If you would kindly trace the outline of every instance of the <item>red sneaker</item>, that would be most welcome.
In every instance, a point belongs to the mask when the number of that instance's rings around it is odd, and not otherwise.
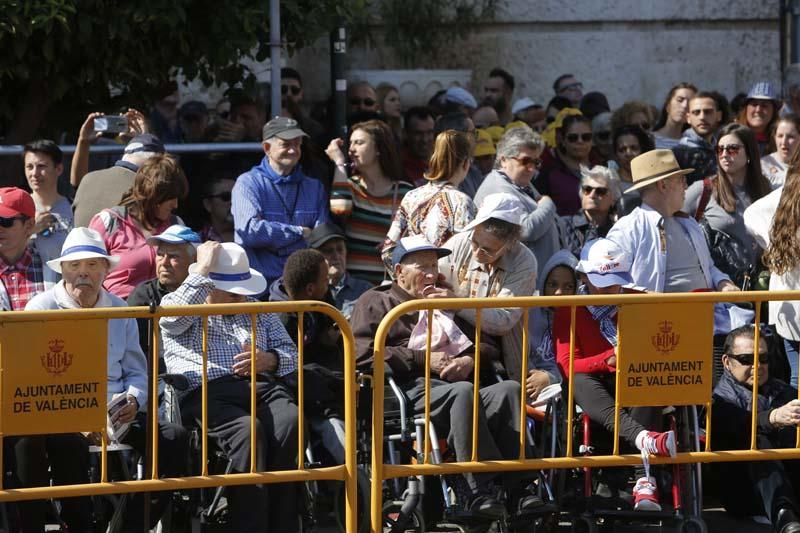
[[[659,500],[658,490],[653,477],[643,477],[638,480],[633,490],[634,502],[634,510],[639,511],[661,511]]]
[[[675,432],[671,430],[663,433],[649,431],[645,434],[640,435],[636,443],[637,447],[642,451],[652,455],[673,457],[676,455]]]

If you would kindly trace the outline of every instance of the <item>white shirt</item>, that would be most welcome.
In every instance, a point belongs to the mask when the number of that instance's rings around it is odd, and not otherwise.
[[[761,166],[763,175],[769,180],[772,190],[775,190],[784,185],[787,169],[787,165],[779,160],[776,153],[772,153],[761,158]]]

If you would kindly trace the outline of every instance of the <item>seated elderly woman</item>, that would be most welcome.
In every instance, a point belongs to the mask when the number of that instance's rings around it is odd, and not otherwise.
[[[48,262],[48,266],[62,275],[62,280],[52,288],[34,297],[26,306],[26,310],[69,309],[115,307],[126,307],[124,300],[106,291],[102,286],[108,272],[119,264],[119,258],[108,254],[101,237],[96,231],[80,227],[72,230],[66,237],[60,257]],[[147,362],[139,344],[138,327],[135,319],[115,319],[108,321],[107,382],[108,400],[123,394],[127,397],[127,403],[111,417],[113,423],[123,424],[130,423],[130,427],[120,442],[133,446],[143,456],[146,452],[146,417],[148,393]],[[159,472],[167,477],[178,476],[185,472],[188,446],[186,431],[179,425],[163,422],[159,422]],[[129,510],[126,514],[127,525],[137,528],[135,522],[142,519],[143,513]]]
[[[458,297],[482,298],[494,297],[531,296],[535,289],[537,262],[532,252],[520,241],[521,223],[525,209],[515,196],[507,193],[496,193],[486,197],[474,221],[445,243],[444,247],[453,253],[440,259],[439,270]],[[509,378],[521,382],[522,326],[522,308],[511,308],[484,309],[481,314],[481,329],[484,334],[501,336],[502,361]],[[529,373],[529,390],[533,400],[545,386],[560,381],[554,361],[537,360],[532,352],[531,363],[536,370]],[[472,309],[463,309],[457,315],[474,325],[476,321],[476,312]]]
[[[617,305],[577,307],[576,312],[576,331],[581,333],[575,338],[572,386],[574,400],[594,422],[602,424],[609,432],[614,430],[615,385],[617,338]],[[634,488],[635,510],[661,510],[655,479],[650,476],[648,454],[660,456],[674,456],[676,452],[674,431],[658,432],[650,430],[659,426],[661,421],[660,407],[637,407],[620,410],[620,434],[627,444],[641,450],[644,467],[637,475],[638,480]],[[607,239],[597,239],[586,244],[581,252],[581,259],[577,267],[582,283],[578,289],[578,294],[618,294],[633,284],[630,272],[630,261],[615,243]],[[556,308],[554,327],[557,361],[565,380],[569,378],[570,340],[570,307]]]
[[[297,370],[296,347],[275,314],[259,314],[256,326],[256,347],[251,347],[251,317],[247,314],[210,316],[207,321],[208,435],[216,440],[231,461],[234,472],[250,472],[251,369],[255,355],[256,379],[256,471],[289,469],[296,465],[297,447],[297,406],[284,378]],[[189,267],[189,274],[180,286],[162,299],[162,306],[253,302],[268,287],[265,278],[250,266],[245,250],[237,244],[208,241],[197,247],[197,261]],[[198,421],[201,417],[204,331],[202,316],[172,316],[159,319],[168,372],[185,374],[191,386],[181,401],[183,419]],[[295,490],[262,484],[230,487],[228,494],[232,531],[296,531],[297,512]]]
[[[775,531],[781,533],[800,533],[800,525],[797,487],[791,485],[800,478],[800,464],[796,461],[773,461],[718,464],[723,505],[729,513],[739,516],[766,514],[772,523]],[[731,331],[725,341],[722,359],[724,371],[713,392],[712,403],[712,439],[714,450],[749,449],[751,436],[752,392],[754,377],[755,329],[751,324]],[[797,390],[769,375],[767,344],[763,337],[759,339],[758,356],[758,406],[756,445],[758,449],[795,447],[795,431],[800,422],[800,405]]]
[[[559,217],[559,231],[562,248],[569,249],[577,258],[586,242],[605,236],[617,220],[617,215],[615,205],[621,194],[621,189],[618,181],[609,169],[599,165],[590,169],[586,167],[581,167],[581,181],[579,193],[581,200],[581,209],[576,214]]]

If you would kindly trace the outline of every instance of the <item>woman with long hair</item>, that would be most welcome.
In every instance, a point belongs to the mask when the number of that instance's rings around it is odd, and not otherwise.
[[[745,211],[744,220],[748,231],[765,251],[762,258],[764,266],[770,271],[769,290],[800,290],[800,165],[800,151],[796,151],[789,163],[785,184],[756,202]],[[769,322],[783,339],[791,372],[791,386],[798,387],[798,346],[800,339],[800,301],[775,301],[769,303]]]
[[[403,140],[402,105],[398,89],[393,85],[386,83],[381,83],[376,90],[380,112],[384,119],[390,127],[395,136],[396,141],[399,145]]]
[[[590,155],[593,144],[592,122],[585,116],[579,114],[566,116],[556,131],[556,149],[551,152],[551,156],[535,180],[536,189],[542,194],[551,196],[556,205],[558,215],[562,216],[574,214],[580,209],[580,199],[578,195],[580,180],[580,166],[591,166]]]
[[[123,197],[119,205],[102,211],[93,217],[89,223],[89,227],[99,232],[105,243],[108,253],[121,257],[119,264],[107,274],[103,288],[125,300],[137,285],[156,276],[155,265],[156,256],[155,249],[146,243],[148,237],[160,234],[172,224],[184,224],[173,212],[188,193],[188,182],[177,160],[170,155],[159,154],[151,157],[139,167],[133,186]]]
[[[705,188],[710,188],[710,193],[701,214],[705,217],[711,229],[723,232],[739,241],[749,254],[748,260],[749,264],[755,265],[759,256],[759,247],[745,227],[743,216],[745,210],[754,202],[771,192],[769,181],[762,175],[758,149],[754,133],[749,128],[736,124],[729,124],[720,130],[717,146],[718,174],[714,179],[695,182],[687,190],[683,211],[693,216],[697,213]],[[718,265],[723,271],[725,265]]]
[[[671,149],[678,144],[683,132],[687,128],[686,116],[688,112],[689,100],[698,90],[693,84],[686,82],[681,82],[671,88],[663,105],[660,116],[653,131],[656,148],[662,148]]]
[[[348,273],[374,283],[380,283],[384,278],[384,267],[381,256],[384,241],[394,215],[406,193],[414,188],[411,184],[401,180],[402,169],[391,129],[384,121],[371,120],[353,125],[347,152],[350,162],[350,169],[348,175],[347,161],[343,151],[344,141],[339,138],[332,140],[325,152],[336,165],[331,194],[331,212],[340,222],[346,233],[348,250]]]
[[[775,123],[771,139],[775,151],[761,158],[761,165],[763,174],[770,182],[773,190],[783,185],[786,177],[787,166],[800,145],[800,117],[794,114],[790,114],[780,117]]]
[[[460,231],[474,219],[476,208],[471,198],[457,189],[469,170],[474,142],[472,136],[455,130],[445,130],[436,137],[434,151],[430,159],[428,170],[424,175],[427,183],[407,193],[403,199],[387,234],[383,252],[385,261],[398,241],[405,236],[423,235],[428,242],[438,247],[445,243],[453,234]]]

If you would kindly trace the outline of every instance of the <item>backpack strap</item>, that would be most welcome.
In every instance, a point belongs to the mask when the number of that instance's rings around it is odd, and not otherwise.
[[[703,178],[703,191],[701,196],[696,210],[694,216],[695,220],[699,222],[704,216],[705,210],[710,200],[712,191],[712,184],[710,178]]]

